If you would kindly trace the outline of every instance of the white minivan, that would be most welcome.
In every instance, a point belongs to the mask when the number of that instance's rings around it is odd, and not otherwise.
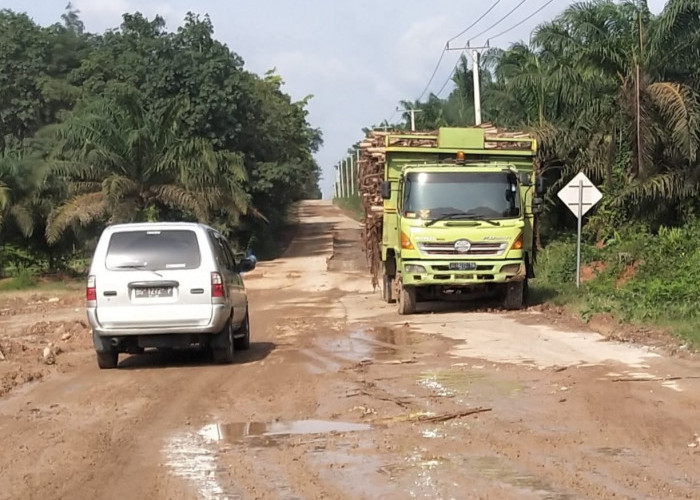
[[[208,226],[196,223],[133,223],[108,226],[103,232],[94,253],[87,281],[87,316],[93,331],[93,338],[99,368],[113,368],[117,366],[119,353],[140,353],[146,348],[185,348],[195,345],[211,348],[216,363],[232,363],[235,349],[248,349],[250,341],[250,328],[247,297],[241,273],[253,270],[256,266],[253,258],[236,259],[228,241],[220,233]]]

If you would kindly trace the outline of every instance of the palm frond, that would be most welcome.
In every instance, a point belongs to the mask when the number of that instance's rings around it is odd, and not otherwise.
[[[700,138],[698,134],[700,130],[700,104],[697,94],[691,87],[677,83],[660,82],[649,85],[646,90],[648,94],[670,132],[673,147],[691,163],[695,162],[700,145]]]
[[[209,215],[207,207],[207,201],[208,193],[204,192],[195,192],[178,185],[167,185],[153,186],[151,190],[155,199],[159,202],[170,207],[193,213],[200,221],[204,222],[208,221]]]
[[[26,237],[32,236],[34,229],[34,219],[31,210],[21,205],[12,205],[9,210],[8,213],[14,220],[21,233]]]
[[[76,196],[68,200],[50,214],[47,222],[46,233],[46,237],[49,244],[53,244],[57,242],[69,226],[76,223],[82,226],[85,226],[105,216],[107,210],[107,206],[104,193],[101,191]]]

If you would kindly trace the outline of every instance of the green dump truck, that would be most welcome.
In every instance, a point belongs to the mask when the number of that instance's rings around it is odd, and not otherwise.
[[[528,278],[533,277],[533,229],[541,201],[534,167],[537,145],[535,139],[524,133],[507,133],[488,126],[464,128],[441,128],[435,133],[371,132],[361,144],[359,187],[365,212],[364,243],[376,287],[381,285],[384,301],[398,303],[399,314],[414,314],[418,301],[461,300],[493,295],[501,297],[504,309],[520,309],[526,302]]]

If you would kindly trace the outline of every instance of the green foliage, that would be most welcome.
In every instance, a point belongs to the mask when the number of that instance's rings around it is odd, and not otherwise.
[[[17,270],[10,280],[0,281],[0,291],[10,291],[23,290],[35,287],[37,284],[36,276],[30,269],[22,268]]]
[[[582,261],[591,271],[594,263],[598,272],[592,271],[578,292],[574,290],[575,268],[575,242],[569,241],[552,243],[539,255],[538,260],[536,287],[550,287],[558,292],[562,302],[578,302],[584,317],[597,313],[611,313],[621,320],[651,323],[670,328],[679,335],[700,345],[700,310],[697,305],[700,294],[700,248],[697,244],[700,239],[700,223],[694,222],[680,228],[661,228],[656,235],[640,228],[630,228],[622,234],[616,233],[602,249],[584,244]]]
[[[106,223],[145,220],[198,220],[210,223],[235,240],[240,248],[253,247],[260,241],[274,241],[276,232],[286,226],[290,204],[305,197],[319,197],[319,168],[312,156],[321,144],[321,133],[308,125],[307,99],[295,103],[282,90],[283,79],[271,72],[261,77],[245,70],[242,59],[214,37],[211,19],[190,13],[176,32],[169,32],[162,17],[148,19],[140,14],[124,14],[121,26],[99,35],[86,33],[77,11],[68,6],[61,23],[41,28],[23,14],[0,10],[0,159],[0,240],[14,249],[20,249],[43,270],[65,267],[90,251]]]
[[[363,219],[365,215],[364,212],[359,195],[358,194],[347,197],[334,199],[334,204],[346,212],[354,219],[359,221]]]

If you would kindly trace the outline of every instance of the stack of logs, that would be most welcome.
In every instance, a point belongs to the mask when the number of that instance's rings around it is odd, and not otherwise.
[[[419,147],[437,147],[437,142],[434,137],[437,132],[425,132],[411,136],[404,132],[371,131],[368,135],[360,144],[360,152],[358,181],[361,200],[365,215],[363,233],[363,243],[372,277],[372,285],[376,289],[379,284],[379,277],[382,272],[381,248],[383,233],[383,200],[381,194],[381,186],[384,179],[385,157],[386,140],[388,135],[393,134],[390,146]],[[402,137],[395,136],[400,133]],[[432,134],[433,137],[425,137]]]

